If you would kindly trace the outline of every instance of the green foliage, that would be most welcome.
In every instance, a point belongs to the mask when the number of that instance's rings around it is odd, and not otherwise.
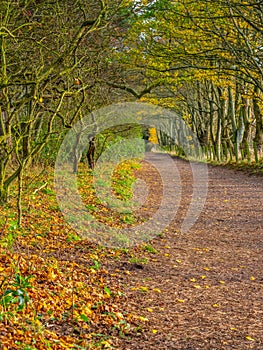
[[[26,277],[19,275],[21,274],[16,273],[15,275],[14,273],[13,281],[6,286],[5,285],[5,289],[0,296],[0,304],[5,312],[9,313],[9,310],[15,310],[20,311],[24,309],[27,305],[30,300],[28,293],[28,289],[32,288],[32,285],[30,284],[30,280],[33,276],[26,276]]]
[[[111,296],[111,292],[109,288],[105,286],[104,289],[104,291],[107,295],[109,298]]]
[[[148,259],[143,257],[131,257],[129,260],[130,263],[141,264],[146,264],[148,263]]]
[[[105,151],[110,150],[110,148],[114,146],[114,152],[109,152],[108,161],[113,161],[115,156],[117,160],[120,153],[123,156],[125,156],[122,151],[123,151],[123,141],[125,146],[126,154],[129,158],[129,155],[133,154],[133,149],[128,146],[129,145],[126,140],[138,138],[142,138],[142,130],[140,125],[130,124],[124,124],[126,125],[115,126],[117,127],[107,129],[100,133],[96,135],[95,140],[96,140],[95,153],[95,163]],[[104,158],[106,160],[108,159]]]
[[[147,244],[142,247],[143,250],[153,254],[157,254],[158,252],[151,244]]]
[[[93,260],[93,265],[89,267],[91,268],[95,270],[96,270],[100,269],[101,265],[100,264],[97,260]]]

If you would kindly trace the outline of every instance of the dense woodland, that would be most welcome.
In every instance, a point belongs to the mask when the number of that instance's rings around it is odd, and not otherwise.
[[[262,219],[263,197],[262,179],[259,175],[263,168],[263,0],[0,0],[0,332],[0,349],[8,350],[116,349],[120,350],[263,349]],[[128,104],[150,111],[163,110],[170,116],[160,123],[160,114],[147,115],[147,123],[135,121],[129,109],[125,119],[123,111]],[[129,148],[129,161],[123,161],[120,156]],[[144,152],[160,145],[163,152]],[[64,157],[74,161],[64,169]],[[72,138],[60,153],[66,139],[73,134]],[[235,171],[244,166],[249,172]]]
[[[31,0],[11,1],[7,0],[0,3],[1,22],[0,37],[1,55],[0,112],[0,197],[2,202],[6,202],[10,185],[17,180],[21,188],[24,170],[34,164],[52,164],[65,133],[79,120],[96,109],[121,101],[141,101],[159,105],[176,112],[191,128],[197,136],[207,159],[221,161],[236,161],[261,162],[263,146],[263,107],[262,103],[263,89],[263,5],[260,0],[178,1],[163,0],[147,1],[118,0],[66,1],[35,1]],[[168,138],[157,130],[159,143],[166,148],[180,152],[180,147],[175,142],[178,128],[174,127],[174,138]],[[94,146],[97,137],[91,129],[89,142]]]

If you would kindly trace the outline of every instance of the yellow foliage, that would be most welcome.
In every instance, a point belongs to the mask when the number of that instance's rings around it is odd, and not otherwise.
[[[156,128],[152,127],[153,128],[149,128],[149,141],[153,143],[154,144],[158,144],[158,139],[157,135]]]

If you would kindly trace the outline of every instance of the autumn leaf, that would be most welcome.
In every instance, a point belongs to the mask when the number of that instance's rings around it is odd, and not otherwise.
[[[244,337],[247,339],[245,340],[254,341],[255,341],[252,337],[248,336]]]
[[[215,309],[216,308],[220,307],[220,305],[216,303],[212,305]]]
[[[161,290],[158,288],[153,288],[153,290],[154,292],[161,293]]]
[[[149,312],[153,312],[154,310],[153,309],[149,307],[150,308],[146,308],[146,310]]]

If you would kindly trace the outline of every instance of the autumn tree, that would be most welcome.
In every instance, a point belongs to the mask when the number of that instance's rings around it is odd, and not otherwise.
[[[0,33],[1,61],[0,92],[0,145],[0,202],[6,202],[8,195],[8,190],[12,182],[18,178],[20,179],[20,190],[22,185],[22,177],[24,169],[41,155],[48,158],[54,151],[53,147],[67,128],[71,128],[75,121],[94,108],[107,103],[105,99],[106,93],[102,93],[101,78],[102,71],[106,66],[103,38],[108,41],[107,29],[121,7],[127,4],[123,1],[116,2],[92,1],[68,1],[62,2],[25,0],[16,2],[7,0],[0,3],[1,18]]]
[[[210,157],[220,160],[224,159],[244,157],[251,159],[251,148],[254,140],[254,156],[258,161],[258,152],[261,148],[262,118],[262,50],[261,46],[262,36],[262,6],[260,2],[223,1],[184,1],[172,2],[164,0],[142,2],[130,32],[130,44],[126,44],[126,51],[123,55],[123,61],[133,74],[143,77],[143,81],[151,85],[158,81],[162,83],[154,85],[154,90],[149,91],[146,100],[177,111],[185,119],[195,132],[199,140]],[[130,62],[134,62],[133,68]]]

